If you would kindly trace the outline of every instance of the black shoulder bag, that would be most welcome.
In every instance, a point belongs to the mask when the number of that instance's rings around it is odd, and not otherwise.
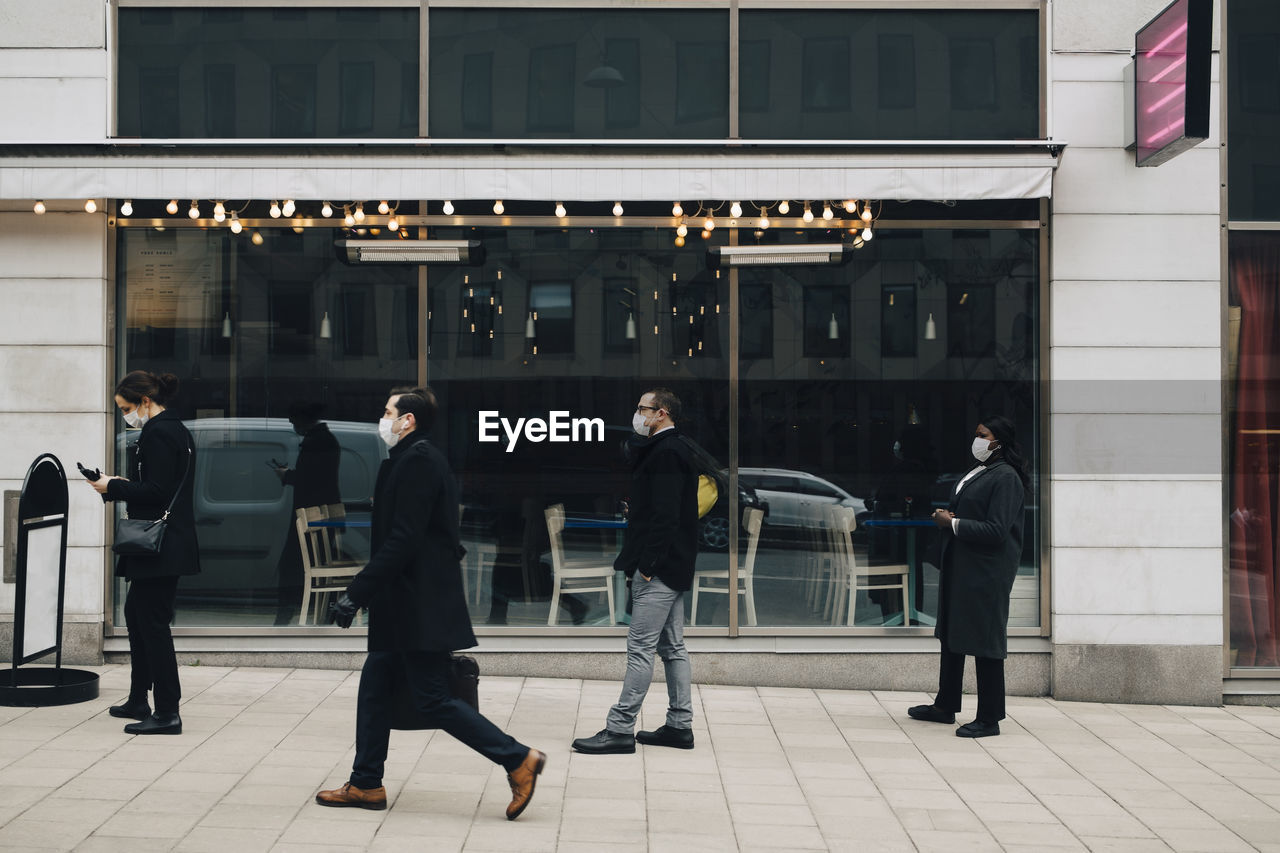
[[[189,474],[192,451],[189,447],[183,476],[168,507],[160,518],[154,520],[123,518],[117,521],[112,549],[115,554],[125,556],[159,556],[169,517],[178,496],[181,492]]]

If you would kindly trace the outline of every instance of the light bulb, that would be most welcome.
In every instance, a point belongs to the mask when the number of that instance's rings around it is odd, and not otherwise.
[[[454,206],[450,200],[444,200],[442,207],[442,211],[444,215],[453,215],[454,211]]]
[[[275,199],[271,203],[269,210],[269,215],[273,218],[279,218],[281,215],[281,209],[279,204]]]
[[[759,219],[759,227],[763,230],[769,228],[771,223],[766,214]]]
[[[713,217],[708,216],[704,222],[704,229],[706,232],[710,232],[714,230],[716,226],[716,224]]]
[[[935,321],[932,313],[930,311],[925,326],[924,338],[927,340],[936,340],[937,336],[936,322]]]
[[[193,219],[199,219],[200,213],[197,200],[193,199],[189,208],[188,213],[189,218]]]
[[[704,229],[701,233],[702,239],[707,240],[711,236],[711,232]]]
[[[681,204],[678,200],[673,204],[672,211],[672,217],[679,217],[683,216],[683,209]]]
[[[87,199],[84,205],[84,208],[87,213],[92,213],[96,212],[97,208],[96,201],[93,199]]]
[[[802,215],[803,222],[810,223],[814,220],[814,215],[807,202],[804,202],[804,211]]]
[[[683,223],[681,223],[676,230],[678,236],[682,237],[686,236],[688,231],[687,226]]]
[[[296,234],[300,234],[304,233],[304,227],[300,225],[295,225],[291,228]]]
[[[396,231],[399,227],[398,219],[394,216],[391,216],[387,223],[387,228],[392,231]]]
[[[295,202],[291,199],[286,199],[282,208],[283,217],[292,217],[296,210]]]
[[[349,228],[355,226],[355,219],[350,210],[346,205],[343,209],[344,213],[344,217],[343,221],[345,226]]]
[[[365,219],[365,215],[362,202],[357,204],[354,214],[354,220],[358,223],[362,223]]]
[[[385,199],[379,202],[377,210],[382,215],[388,215],[390,208],[388,203]]]
[[[830,221],[834,216],[833,212],[828,204],[824,203],[822,214],[822,219]]]
[[[861,217],[863,221],[869,224],[872,219],[872,214],[870,208],[867,206],[865,204],[861,213]]]
[[[685,236],[677,235],[674,240],[674,245],[677,247],[683,247],[686,242]]]
[[[502,200],[499,199],[494,201],[493,208],[493,213],[497,215],[502,215],[505,209]]]
[[[225,206],[220,200],[215,203],[213,214],[215,221],[220,223],[224,221],[226,217]]]
[[[178,212],[178,204],[176,199],[171,199],[169,203],[166,206],[166,211],[171,215],[176,215]]]
[[[130,199],[126,199],[119,208],[120,215],[127,217],[132,216],[133,212],[133,207]]]
[[[233,211],[231,217],[229,227],[232,233],[237,234],[241,233],[243,227],[238,217],[238,213]]]
[[[324,201],[322,205],[321,212],[322,217],[327,218],[331,217],[333,212],[333,208],[328,201]]]
[[[261,246],[265,240],[259,232],[255,231],[251,236],[251,241],[254,245]]]
[[[331,324],[327,311],[324,312],[320,326],[319,335],[320,339],[329,339],[332,337]]]
[[[871,228],[867,227],[862,230],[861,234],[861,238],[864,242],[869,241],[873,239],[873,233]]]
[[[33,212],[37,215],[43,215],[47,210],[46,206],[42,200],[37,200],[33,207]]]
[[[567,213],[565,206],[561,202],[557,202],[555,208],[555,216],[559,218],[564,218]]]
[[[785,200],[781,200],[778,205],[778,210],[779,214],[783,215],[787,215],[789,213],[790,209],[789,201]]]
[[[736,201],[733,201],[730,208],[730,213],[731,217],[736,218],[740,217],[742,214],[742,208],[740,202]]]
[[[623,207],[620,201],[615,203],[612,209],[612,212],[615,217],[620,217],[623,215],[624,211]]]
[[[849,213],[853,213],[856,210],[857,204],[856,200],[846,200],[843,204],[845,211]]]

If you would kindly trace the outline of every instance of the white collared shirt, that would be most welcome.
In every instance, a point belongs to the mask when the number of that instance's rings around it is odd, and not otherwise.
[[[979,475],[987,470],[986,465],[977,465],[966,474],[957,484],[954,494],[958,494],[967,482]],[[951,522],[953,533],[958,535],[958,518],[952,517]]]

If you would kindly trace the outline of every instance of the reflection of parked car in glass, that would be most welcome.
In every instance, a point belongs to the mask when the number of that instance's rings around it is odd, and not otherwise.
[[[291,489],[282,485],[272,465],[272,459],[291,464],[296,457],[300,438],[285,418],[208,419],[183,421],[195,438],[194,505],[203,573],[184,580],[179,596],[209,599],[242,599],[256,595],[274,599],[283,532],[293,514]],[[373,424],[325,420],[340,446],[339,489],[348,511],[369,511],[378,467],[388,453]],[[345,538],[346,549],[367,558],[367,530],[350,530]],[[129,445],[137,440],[137,431],[127,431],[121,436]]]
[[[729,504],[727,491],[721,491],[714,506],[705,516],[699,519],[698,532],[698,544],[701,549],[716,551],[726,551],[729,544]],[[757,508],[762,510],[767,518],[769,510],[768,504],[759,497],[755,490],[745,483],[740,476],[738,486],[738,513],[740,517],[744,508]],[[740,526],[740,537],[745,537],[745,527]],[[725,471],[724,476],[727,482],[729,472]]]
[[[768,468],[744,468],[739,469],[739,482],[753,489],[759,500],[767,504],[769,509],[764,521],[765,526],[780,527],[801,527],[817,523],[821,518],[821,506],[836,505],[852,508],[857,512],[865,511],[864,502],[833,483],[815,475],[796,470]]]

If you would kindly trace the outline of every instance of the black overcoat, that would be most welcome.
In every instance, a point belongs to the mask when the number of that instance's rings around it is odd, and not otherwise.
[[[128,517],[135,519],[156,519],[162,517],[181,482],[182,487],[173,505],[159,556],[121,556],[117,558],[116,576],[131,579],[192,575],[200,573],[199,551],[194,518],[193,501],[196,457],[192,437],[177,413],[166,410],[148,419],[141,429],[132,470],[126,472],[127,479],[109,480],[106,495],[107,500],[125,501]],[[189,459],[191,468],[183,483],[184,471]]]
[[[1003,461],[995,461],[967,482],[958,494],[953,493],[949,509],[959,519],[955,535],[944,532],[941,538],[942,583],[935,636],[943,640],[949,652],[982,657],[1003,659],[1007,657],[1007,627],[1010,595],[1021,555],[1025,493],[1020,477],[1013,467]]]
[[[294,468],[286,472],[283,478],[283,484],[293,486],[293,509],[342,503],[339,485],[341,446],[325,423],[317,423],[302,438]],[[290,530],[294,526],[290,518]]]
[[[369,562],[350,583],[346,592],[355,604],[369,608],[368,651],[450,651],[476,646],[467,606],[460,561],[465,552],[459,541],[458,488],[444,456],[416,429],[394,446],[379,468],[375,488]]]

